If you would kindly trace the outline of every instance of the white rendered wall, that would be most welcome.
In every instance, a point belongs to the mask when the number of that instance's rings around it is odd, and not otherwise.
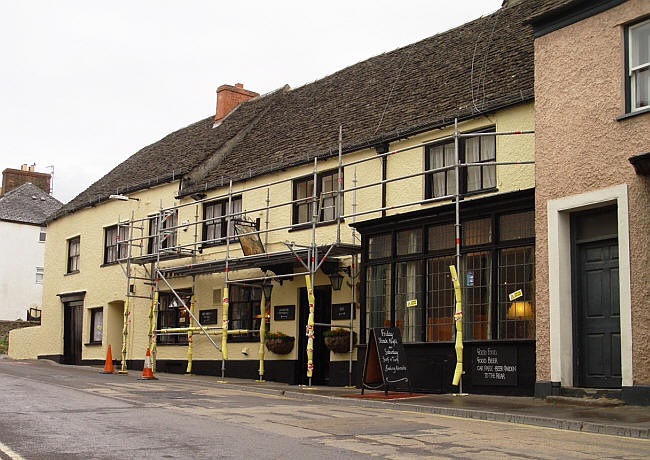
[[[40,227],[36,225],[29,225],[0,221],[0,320],[7,320],[26,319],[26,310],[32,306],[40,306],[42,302],[42,284],[36,283],[36,267],[43,267],[45,243],[39,241]]]

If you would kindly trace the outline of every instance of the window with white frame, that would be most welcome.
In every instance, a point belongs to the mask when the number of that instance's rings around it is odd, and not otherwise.
[[[650,19],[630,26],[626,29],[626,43],[628,51],[627,58],[627,67],[626,71],[628,96],[626,103],[628,111],[632,112],[643,109],[650,108]]]
[[[330,170],[317,175],[316,194],[317,199],[316,203],[318,207],[319,213],[318,222],[331,222],[335,220],[337,215],[338,170]],[[294,201],[293,208],[293,224],[299,224],[311,222],[313,214],[313,208],[314,202],[313,198],[314,188],[313,176],[308,176],[304,178],[293,181],[293,197]]]
[[[43,283],[44,267],[36,267],[35,282],[37,284],[41,284]]]
[[[103,336],[103,307],[93,308],[89,310],[90,314],[90,332],[89,343],[94,344],[101,344]]]
[[[45,242],[46,240],[46,227],[40,227],[39,238],[39,242]]]
[[[104,251],[104,264],[116,263],[119,259],[123,259],[127,257],[128,231],[128,227],[121,225],[115,225],[105,228]]]

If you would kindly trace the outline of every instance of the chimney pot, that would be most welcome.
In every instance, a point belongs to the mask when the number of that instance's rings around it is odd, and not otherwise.
[[[237,83],[234,85],[238,88],[244,88],[244,85],[241,83]]]
[[[21,170],[23,171],[27,171],[27,164],[22,164],[21,166]]]

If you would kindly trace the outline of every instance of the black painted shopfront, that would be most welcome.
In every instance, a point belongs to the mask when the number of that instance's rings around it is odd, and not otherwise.
[[[533,395],[535,380],[535,332],[534,189],[461,200],[461,264],[459,275],[463,293],[464,391],[471,393],[514,395]],[[361,342],[357,363],[363,363],[369,328],[377,327],[395,327],[400,330],[405,349],[413,391],[446,393],[459,391],[451,382],[456,362],[453,288],[448,266],[455,264],[455,206],[450,204],[355,224],[362,236]]]

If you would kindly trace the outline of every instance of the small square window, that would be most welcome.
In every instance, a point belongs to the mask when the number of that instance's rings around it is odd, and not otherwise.
[[[386,234],[370,237],[368,241],[368,259],[377,259],[381,258],[390,257],[392,252],[391,245],[392,241],[391,234]]]
[[[527,211],[519,213],[503,215],[499,216],[499,238],[502,241],[534,237],[534,211]]]
[[[401,231],[397,233],[397,255],[403,255],[417,253],[421,252],[422,248],[422,231],[419,229],[415,230]]]
[[[443,225],[433,226],[428,228],[428,249],[431,251],[455,248],[455,229],[454,224],[445,224]]]
[[[462,237],[463,245],[469,246],[473,245],[484,244],[492,242],[492,218],[484,218],[482,219],[470,220],[464,223],[462,227]]]
[[[36,267],[35,282],[37,284],[41,284],[43,283],[44,269],[43,267]]]
[[[40,227],[39,238],[39,242],[45,242],[46,240],[46,227]]]

